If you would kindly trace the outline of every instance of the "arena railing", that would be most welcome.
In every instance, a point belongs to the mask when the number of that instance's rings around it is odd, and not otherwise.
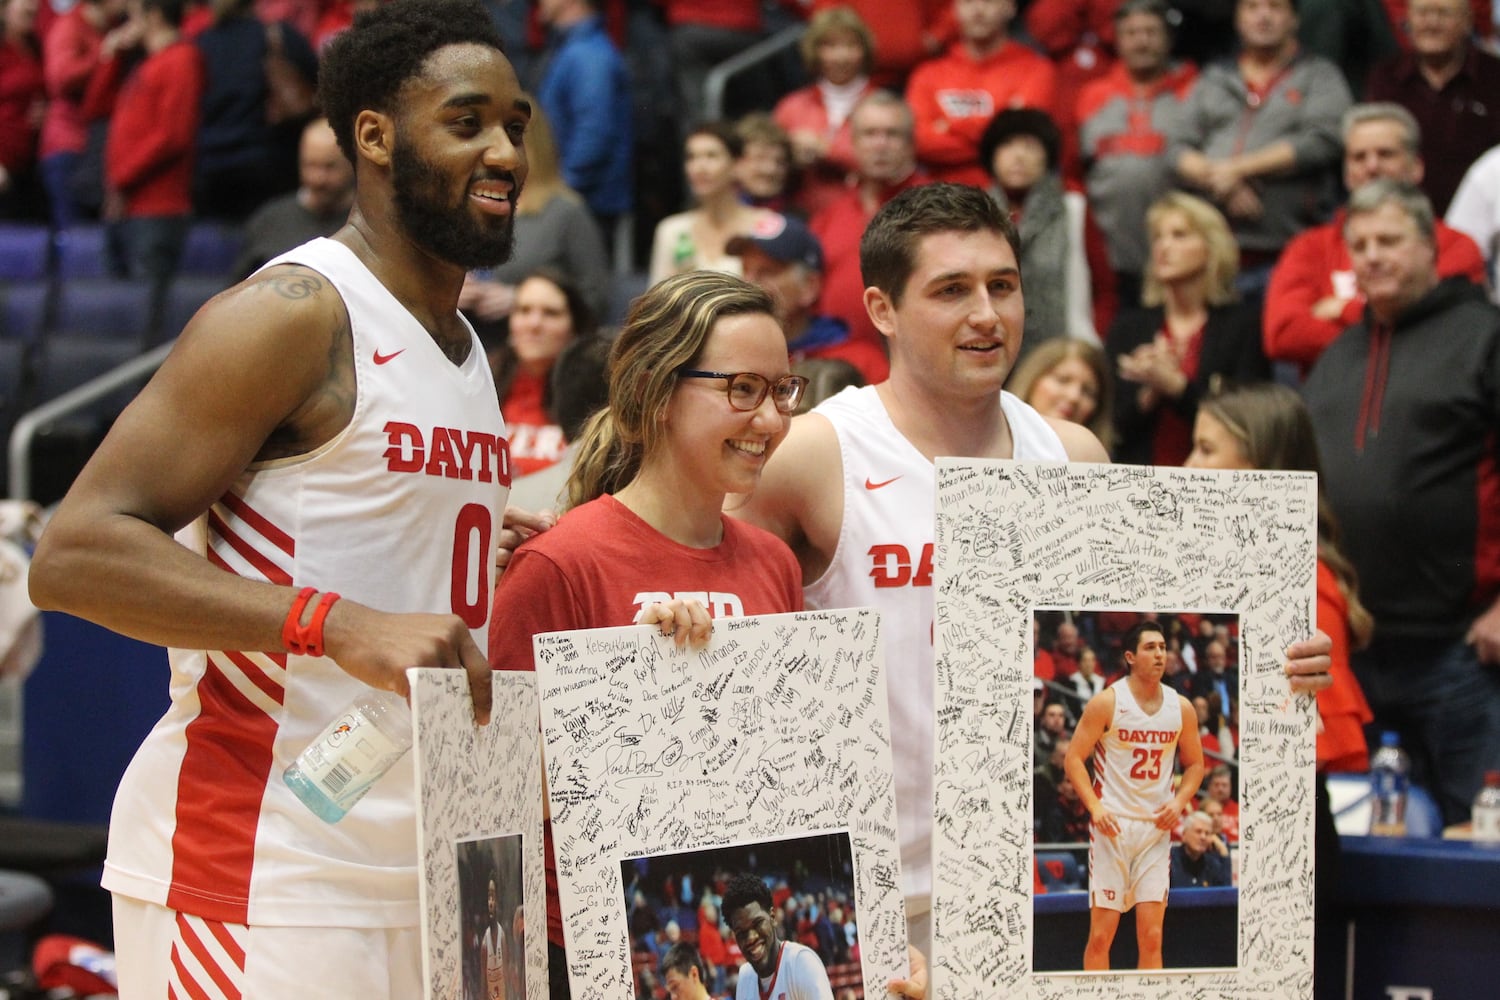
[[[11,500],[32,500],[30,453],[37,435],[53,423],[87,407],[126,386],[151,374],[162,364],[175,342],[174,338],[26,413],[18,419],[11,433],[8,445],[9,488]]]
[[[706,121],[719,121],[723,115],[724,94],[730,79],[743,72],[779,55],[782,51],[797,44],[807,27],[802,24],[795,24],[787,27],[766,38],[759,41],[734,56],[715,65],[706,75],[704,83],[704,112]]]

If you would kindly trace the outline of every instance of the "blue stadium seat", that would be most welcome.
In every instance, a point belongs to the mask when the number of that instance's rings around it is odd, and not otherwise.
[[[212,297],[227,287],[225,278],[217,276],[193,276],[179,275],[168,288],[162,308],[161,319],[153,341],[159,343],[175,338],[200,307]]]
[[[244,233],[237,228],[211,222],[198,222],[193,224],[188,234],[178,271],[181,275],[229,277],[244,243]]]
[[[33,343],[40,337],[46,325],[51,287],[46,281],[38,281],[19,283],[0,288],[0,339],[28,343]]]
[[[51,235],[47,227],[39,225],[0,224],[0,281],[35,281],[44,278],[48,271],[51,249]]]
[[[33,402],[37,405],[51,400],[113,369],[137,356],[140,345],[110,336],[58,332],[48,334],[43,340],[39,353]],[[107,396],[83,411],[85,419],[106,421],[118,414],[141,387],[138,383]]]
[[[60,279],[69,280],[76,278],[95,278],[107,276],[109,272],[107,261],[105,231],[103,226],[84,224],[70,227],[59,232],[55,237],[56,273]]]
[[[122,342],[135,349],[141,347],[154,324],[154,304],[150,283],[123,279],[94,278],[63,281],[59,286],[52,329],[60,333],[85,335]]]
[[[45,506],[61,498],[104,436],[113,420],[145,383],[143,378],[46,424],[38,430],[30,455],[30,498]],[[139,345],[113,337],[49,332],[37,348],[32,385],[26,395],[28,409],[45,404],[136,357]]]
[[[16,340],[0,340],[0,414],[7,422],[19,415],[19,401],[29,376],[29,366],[31,359],[31,344]],[[8,425],[5,430],[8,435]]]

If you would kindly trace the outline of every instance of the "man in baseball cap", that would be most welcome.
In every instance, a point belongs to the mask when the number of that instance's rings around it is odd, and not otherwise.
[[[878,346],[850,341],[848,326],[841,320],[817,313],[816,309],[822,289],[824,258],[822,246],[805,224],[793,217],[767,212],[757,220],[751,232],[730,238],[726,246],[727,253],[742,257],[744,278],[770,293],[786,336],[793,367],[800,372],[801,363],[836,361],[847,363],[858,373],[859,380],[845,379],[843,384],[876,383],[887,378],[889,362]],[[808,395],[822,397],[816,392],[820,379],[815,378]],[[805,400],[805,406],[810,407],[818,400]]]

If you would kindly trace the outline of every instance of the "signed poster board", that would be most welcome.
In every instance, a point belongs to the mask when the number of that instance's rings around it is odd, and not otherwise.
[[[655,628],[638,626],[544,634],[534,639],[550,804],[573,995],[601,1000],[630,1000],[659,981],[652,953],[631,940],[631,908],[649,907],[695,920],[702,887],[718,874],[756,873],[769,882],[798,871],[835,897],[848,890],[859,944],[858,980],[865,996],[880,996],[889,977],[905,974],[907,958],[879,615],[867,609],[716,619],[710,646],[699,652],[679,650]],[[657,896],[664,881],[674,886],[675,901]]]
[[[935,566],[937,706],[933,995],[943,999],[980,996],[1040,998],[1308,997],[1312,996],[1314,700],[1291,694],[1283,669],[1285,647],[1314,631],[1317,485],[1312,474],[1208,471],[1144,467],[939,459]],[[1035,655],[1033,629],[1048,615],[1084,624],[1095,613],[1129,616],[1178,614],[1199,622],[1233,622],[1237,658],[1239,838],[1233,891],[1236,925],[1230,959],[1159,971],[1082,972],[1038,967],[1038,955],[1060,949],[1081,959],[1087,937],[1087,894],[1072,931],[1041,917],[1035,900],[1037,814]],[[1168,900],[1164,953],[1173,950],[1174,904]],[[1071,940],[1036,941],[1036,935],[1061,933]],[[1104,649],[1098,651],[1107,672],[1117,668]]]
[[[543,1000],[548,995],[538,713],[535,677],[528,673],[494,672],[492,718],[487,726],[475,726],[465,672],[460,670],[415,669],[408,671],[415,724],[414,763],[418,780],[418,848],[426,1000]]]

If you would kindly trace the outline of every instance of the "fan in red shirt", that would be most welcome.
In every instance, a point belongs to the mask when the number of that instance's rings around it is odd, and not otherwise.
[[[1327,346],[1346,328],[1358,322],[1364,313],[1365,298],[1356,286],[1352,261],[1343,237],[1345,212],[1341,209],[1329,223],[1307,229],[1288,244],[1272,273],[1266,297],[1263,325],[1264,346],[1268,358],[1297,364],[1305,374]],[[1352,192],[1373,180],[1384,178],[1420,185],[1424,174],[1420,128],[1414,116],[1399,104],[1385,102],[1354,105],[1346,112],[1342,124],[1345,187]],[[1481,251],[1471,238],[1438,219],[1434,223],[1439,277],[1465,276],[1481,286],[1485,284],[1485,265]]]
[[[104,160],[106,187],[105,218],[119,229],[125,259],[114,263],[121,276],[142,277],[165,283],[176,270],[191,217],[193,161],[206,70],[199,50],[181,36],[183,0],[130,0],[128,22],[104,39],[104,59],[90,84],[84,107],[95,117],[110,117]],[[124,53],[138,45],[146,57],[127,72]]]
[[[915,116],[915,140],[918,159],[939,179],[982,187],[989,183],[978,157],[981,134],[997,112],[1005,108],[1028,107],[1053,112],[1056,101],[1056,70],[1050,61],[1010,37],[1009,29],[1016,12],[1015,0],[955,0],[954,9],[960,37],[945,54],[919,64],[913,71],[905,94]]]

